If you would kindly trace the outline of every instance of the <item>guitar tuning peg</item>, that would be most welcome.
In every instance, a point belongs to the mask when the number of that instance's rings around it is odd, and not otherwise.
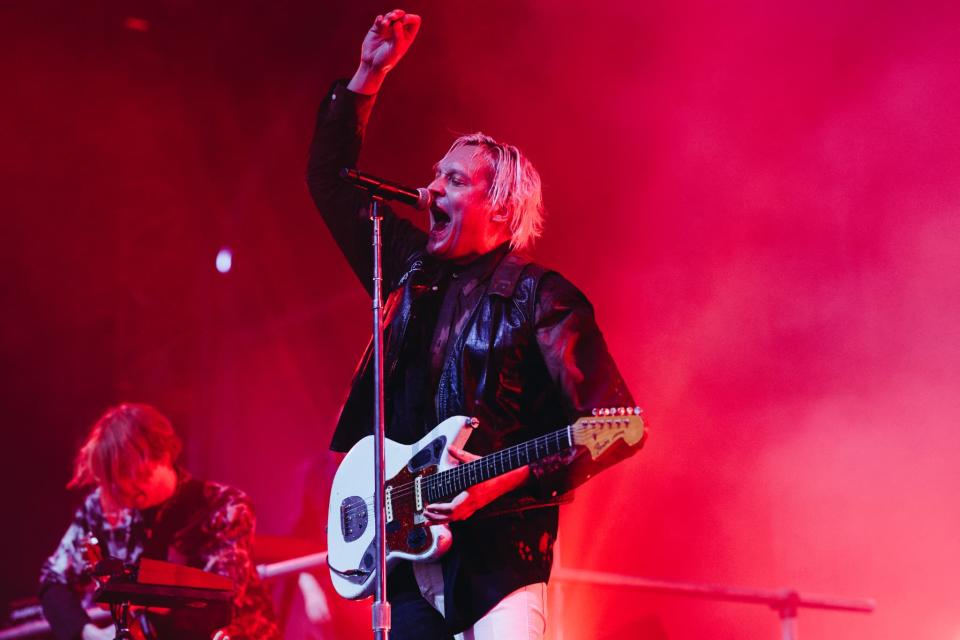
[[[616,411],[618,416],[623,416],[627,413],[625,408],[621,406],[622,407],[618,407]]]
[[[597,416],[599,415],[599,411],[597,408],[593,408],[591,414],[593,416]]]

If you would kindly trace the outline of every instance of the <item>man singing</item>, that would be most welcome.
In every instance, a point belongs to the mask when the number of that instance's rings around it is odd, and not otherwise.
[[[560,428],[596,407],[633,406],[632,398],[609,353],[587,298],[562,276],[531,261],[525,254],[543,227],[540,177],[528,159],[515,147],[478,133],[457,138],[435,167],[428,233],[386,211],[383,220],[384,348],[385,421],[387,438],[407,444],[416,442],[441,421],[453,415],[475,416],[480,422],[464,450],[451,450],[459,461],[469,461]],[[545,631],[545,595],[558,523],[558,498],[589,477],[636,451],[621,442],[595,461],[580,446],[473,486],[448,502],[428,505],[423,513],[431,523],[450,523],[454,544],[438,563],[398,563],[388,578],[388,595],[392,608],[392,636],[396,639],[444,639],[543,638]],[[415,39],[421,19],[397,9],[377,17],[363,41],[360,65],[350,82],[336,82],[320,108],[310,154],[307,183],[320,214],[361,282],[372,292],[368,197],[338,179],[339,170],[356,165],[365,128],[381,84]],[[369,350],[358,370],[330,446],[343,452],[372,431],[373,375]]]

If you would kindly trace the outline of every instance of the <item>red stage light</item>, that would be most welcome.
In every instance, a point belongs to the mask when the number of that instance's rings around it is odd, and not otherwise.
[[[124,27],[132,31],[146,32],[150,30],[150,23],[146,19],[129,16],[124,19]]]

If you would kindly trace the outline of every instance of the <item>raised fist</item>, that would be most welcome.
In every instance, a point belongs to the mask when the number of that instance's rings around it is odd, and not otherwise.
[[[361,51],[361,66],[365,66],[373,73],[385,73],[394,67],[404,55],[414,40],[421,24],[421,18],[413,14],[408,14],[398,8],[386,14],[378,16],[364,38]]]

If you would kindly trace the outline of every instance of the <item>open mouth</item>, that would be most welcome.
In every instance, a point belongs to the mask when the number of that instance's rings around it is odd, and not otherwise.
[[[433,224],[431,228],[431,232],[440,231],[450,222],[450,216],[435,204],[430,209]]]

